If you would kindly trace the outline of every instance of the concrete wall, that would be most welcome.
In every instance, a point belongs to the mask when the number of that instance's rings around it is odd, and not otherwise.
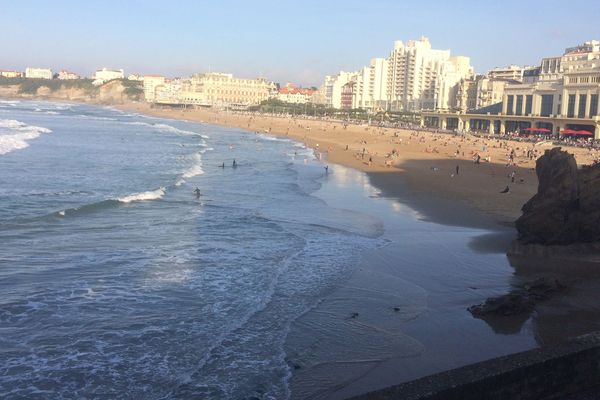
[[[560,399],[565,396],[599,387],[600,394],[600,331],[568,341],[554,347],[533,350],[490,360],[434,375],[352,398],[356,400],[385,400],[390,399],[415,400],[528,400]]]

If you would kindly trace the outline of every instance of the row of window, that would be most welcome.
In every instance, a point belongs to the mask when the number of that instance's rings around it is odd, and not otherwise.
[[[581,77],[567,77],[566,79],[567,83],[575,84],[578,83],[584,84],[587,83],[600,83],[600,76],[585,76]]]
[[[507,115],[525,115],[532,114],[532,105],[533,95],[507,95]],[[579,103],[576,111],[576,94],[569,94],[567,101],[567,117],[572,118],[576,116],[579,118],[586,118],[586,109],[588,98],[586,94],[579,95]],[[540,116],[549,117],[552,113],[552,108],[554,100],[554,95],[540,95],[541,99]],[[598,115],[598,94],[592,94],[589,99],[590,101],[590,117]],[[558,106],[556,114],[560,114],[560,105]],[[523,100],[525,100],[525,107],[523,111]]]

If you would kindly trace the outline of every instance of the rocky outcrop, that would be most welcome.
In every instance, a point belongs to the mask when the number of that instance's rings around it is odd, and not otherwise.
[[[487,299],[484,303],[469,307],[468,310],[473,316],[484,319],[490,315],[504,316],[517,315],[531,312],[536,303],[547,299],[555,293],[562,291],[567,287],[557,280],[546,277],[541,277],[532,282],[528,282],[516,288],[509,293],[501,296]]]
[[[574,156],[557,147],[546,151],[544,155],[537,160],[536,171],[539,183],[538,191],[522,208],[523,214],[516,222],[516,227],[518,231],[518,241],[523,244],[563,245],[600,241],[600,165],[578,169]]]

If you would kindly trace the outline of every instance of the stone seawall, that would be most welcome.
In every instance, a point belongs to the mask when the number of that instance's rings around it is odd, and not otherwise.
[[[351,398],[355,400],[480,400],[516,400],[577,399],[577,394],[598,388],[598,397],[590,397],[600,399],[600,331],[576,338],[553,347],[537,349],[494,359],[448,371]]]

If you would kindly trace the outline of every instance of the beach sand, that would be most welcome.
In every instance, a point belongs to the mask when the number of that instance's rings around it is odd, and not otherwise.
[[[537,191],[537,178],[534,170],[536,161],[528,159],[523,153],[532,148],[532,144],[496,139],[484,139],[469,135],[459,136],[444,133],[418,132],[409,130],[350,125],[346,128],[339,122],[252,115],[204,109],[192,110],[150,108],[148,104],[135,103],[119,106],[120,109],[160,117],[188,120],[241,128],[251,131],[289,137],[302,142],[322,154],[324,160],[366,172],[373,184],[388,196],[400,198],[417,210],[441,222],[468,226],[475,221],[459,221],[447,211],[428,206],[427,199],[432,196],[457,201],[479,211],[497,223],[511,226],[520,215],[522,206]],[[579,164],[590,164],[593,158],[587,149],[568,147],[568,151],[574,154]],[[508,154],[512,148],[516,154],[516,166],[508,166]],[[550,142],[535,146],[541,156],[545,150],[553,147]],[[478,152],[483,159],[477,165],[473,159]],[[511,193],[500,193],[509,184]],[[511,183],[509,176],[514,171],[515,183]],[[394,150],[396,155],[387,158]]]
[[[522,155],[532,144],[475,137],[350,125],[345,129],[341,123],[196,110],[151,109],[147,104],[130,104],[118,108],[153,116],[222,125],[257,132],[289,137],[305,143],[321,155],[323,161],[365,172],[373,186],[381,191],[381,198],[400,201],[392,204],[402,209],[406,205],[416,212],[417,219],[435,223],[413,226],[410,218],[381,213],[382,218],[390,218],[391,232],[385,233],[395,245],[376,249],[366,254],[353,275],[292,326],[286,347],[288,362],[296,368],[290,382],[293,399],[315,398],[340,399],[485,359],[558,342],[572,336],[598,329],[600,310],[587,296],[600,286],[600,277],[574,279],[568,292],[541,305],[533,316],[489,325],[472,317],[465,309],[490,297],[508,292],[513,286],[535,278],[538,272],[528,273],[530,260],[525,260],[525,270],[507,262],[505,253],[516,234],[513,226],[522,206],[537,190],[535,162]],[[591,156],[586,149],[567,148],[581,165],[591,163]],[[516,166],[507,166],[510,148],[517,152]],[[393,232],[409,229],[414,240],[407,244],[403,232]],[[492,161],[472,162],[476,152]],[[447,262],[440,263],[439,253],[448,250]],[[551,144],[536,145],[540,156]],[[454,257],[454,253],[469,254],[467,258]],[[511,193],[500,193],[509,184]],[[361,315],[355,319],[347,316],[355,312]],[[467,227],[467,230],[454,230],[454,226]],[[397,157],[385,158],[393,150]],[[381,207],[377,201],[368,207]],[[516,183],[509,176],[514,170]]]

